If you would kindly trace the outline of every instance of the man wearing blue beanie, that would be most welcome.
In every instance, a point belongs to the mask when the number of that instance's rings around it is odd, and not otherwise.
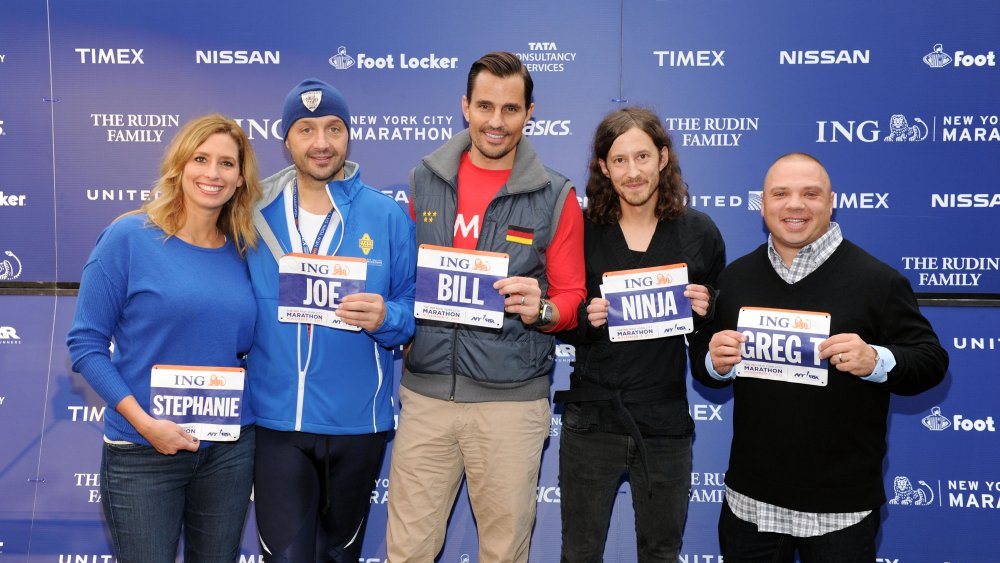
[[[345,97],[334,87],[317,79],[306,79],[291,90],[283,103],[282,122],[285,144],[293,164],[264,181],[264,194],[253,219],[264,243],[247,255],[258,307],[255,341],[248,358],[249,387],[258,426],[255,474],[256,513],[262,553],[269,563],[354,562],[359,560],[372,484],[377,478],[388,430],[395,424],[391,400],[394,349],[410,340],[414,330],[413,308],[416,261],[414,223],[392,199],[362,182],[359,165],[348,160],[350,114]]]

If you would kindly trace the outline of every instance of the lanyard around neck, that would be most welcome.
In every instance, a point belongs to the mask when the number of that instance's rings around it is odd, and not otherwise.
[[[296,231],[300,237],[302,248],[312,254],[318,254],[321,245],[327,229],[332,219],[335,208],[333,206],[326,216],[317,234],[311,250],[300,230],[299,223],[299,210],[297,177],[293,182],[292,197],[292,210],[294,223]]]

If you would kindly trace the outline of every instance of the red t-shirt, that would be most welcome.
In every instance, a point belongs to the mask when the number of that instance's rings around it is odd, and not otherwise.
[[[559,322],[548,331],[566,330],[576,326],[578,306],[586,296],[583,250],[583,222],[582,213],[574,188],[566,199],[559,223],[546,254],[546,273],[549,283],[548,298],[560,312]],[[493,170],[483,169],[474,165],[466,151],[461,158],[458,173],[458,197],[453,246],[462,249],[475,249],[482,223],[482,217],[492,199],[508,180],[511,170]],[[416,218],[411,200],[410,207],[411,217]]]

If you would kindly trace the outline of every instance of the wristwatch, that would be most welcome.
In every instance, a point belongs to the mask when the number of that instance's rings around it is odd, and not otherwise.
[[[550,301],[544,299],[540,299],[539,308],[539,314],[537,319],[532,326],[540,328],[551,324],[553,316],[553,307]]]

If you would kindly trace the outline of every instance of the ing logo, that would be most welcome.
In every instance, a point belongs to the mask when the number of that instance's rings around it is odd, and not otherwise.
[[[894,479],[893,486],[894,497],[888,501],[889,504],[898,505],[924,506],[933,504],[934,500],[934,490],[925,481],[921,480],[917,481],[920,487],[914,488],[910,480],[907,476],[901,476],[897,475]]]

